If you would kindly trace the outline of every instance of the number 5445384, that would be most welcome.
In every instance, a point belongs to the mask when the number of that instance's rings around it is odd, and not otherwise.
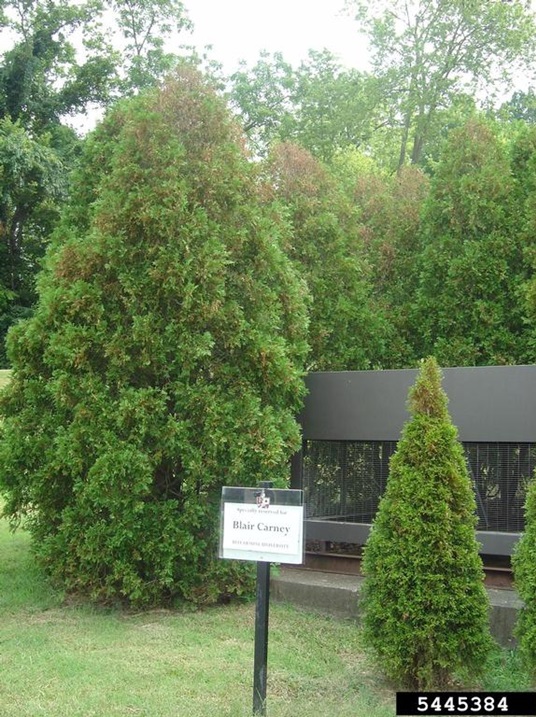
[[[429,712],[430,709],[439,712],[447,711],[458,714],[469,713],[481,713],[482,711],[491,713],[499,711],[507,713],[508,709],[507,698],[504,696],[497,701],[491,696],[487,696],[483,698],[477,695],[469,697],[463,695],[455,696],[450,695],[444,699],[438,696],[434,697],[430,702],[428,696],[419,696],[417,706],[418,712]]]

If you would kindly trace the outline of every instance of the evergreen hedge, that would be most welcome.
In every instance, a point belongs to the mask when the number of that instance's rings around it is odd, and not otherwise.
[[[364,551],[363,568],[365,576],[362,598],[366,641],[375,649],[384,672],[402,685],[414,689],[445,688],[457,673],[465,671],[473,677],[480,673],[492,642],[489,634],[488,601],[483,582],[484,575],[476,538],[476,506],[463,451],[447,409],[447,398],[441,386],[441,372],[434,358],[430,358],[423,362],[416,382],[409,395],[411,418],[405,426],[396,451],[391,460],[389,480]]]
[[[194,70],[185,68],[159,89],[124,103],[107,118],[88,141],[71,206],[48,256],[39,284],[39,301],[34,317],[15,326],[8,338],[13,380],[1,400],[0,484],[7,500],[5,512],[14,523],[23,519],[33,534],[35,552],[50,574],[69,591],[78,591],[100,600],[124,600],[137,605],[153,605],[181,597],[204,604],[251,589],[251,565],[217,559],[219,504],[222,485],[255,485],[260,479],[286,484],[289,458],[299,445],[299,429],[295,419],[304,394],[302,371],[307,348],[307,291],[280,247],[288,227],[259,201],[254,164],[245,155],[243,139],[225,104]]]
[[[532,674],[533,681],[536,682],[536,478],[533,478],[528,488],[525,509],[525,529],[515,549],[512,560],[516,588],[524,603],[519,615],[515,630],[516,635],[519,641],[521,651]]]

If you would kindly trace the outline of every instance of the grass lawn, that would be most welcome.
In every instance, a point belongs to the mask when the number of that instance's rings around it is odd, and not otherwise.
[[[254,619],[254,603],[196,611],[156,611],[132,613],[67,603],[49,587],[33,564],[28,537],[23,531],[11,535],[4,520],[0,522],[0,714],[4,717],[242,717],[251,715]],[[391,717],[395,713],[394,691],[376,671],[362,645],[359,631],[354,624],[309,614],[276,604],[271,606],[268,676],[268,717]],[[482,690],[525,690],[530,688],[514,654],[497,651],[490,663]]]
[[[10,370],[2,369],[0,369],[0,389],[6,385],[8,383],[10,375]]]
[[[157,611],[133,613],[69,604],[49,588],[33,564],[26,533],[9,533],[5,521],[0,521],[0,714],[4,717],[209,717],[240,717],[251,714],[254,623],[254,603],[196,611]],[[299,612],[289,607],[271,605],[268,680],[268,717],[360,717],[386,717],[394,714],[394,695],[381,680],[377,682],[369,660],[364,654],[356,625]]]

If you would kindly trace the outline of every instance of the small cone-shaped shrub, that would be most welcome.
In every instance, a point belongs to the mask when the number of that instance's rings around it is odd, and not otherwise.
[[[462,448],[447,410],[447,398],[441,386],[441,372],[434,358],[428,358],[423,364],[409,398],[411,418],[405,426],[396,452],[392,457],[387,487],[381,502],[364,552],[363,567],[365,577],[362,600],[366,640],[375,650],[385,673],[400,684],[413,689],[441,688],[447,685],[455,674],[467,670],[473,677],[480,672],[491,644],[488,619],[488,601],[483,582],[484,575],[476,538],[476,505]]]
[[[512,559],[515,581],[518,592],[524,603],[519,615],[515,631],[523,654],[525,658],[533,679],[536,683],[536,478],[533,478],[528,489],[525,508],[525,529],[517,545]]]
[[[5,512],[15,521],[24,517],[33,535],[36,555],[63,587],[105,600],[123,599],[143,606],[181,597],[207,603],[251,588],[251,565],[217,559],[221,485],[255,485],[262,479],[285,485],[289,459],[300,443],[296,417],[304,391],[302,375],[307,346],[307,291],[280,247],[287,224],[267,211],[257,195],[255,167],[245,156],[240,134],[226,106],[193,70],[182,70],[159,89],[125,103],[113,112],[88,142],[71,207],[46,261],[35,317],[13,329],[8,342],[14,377],[0,408],[4,418],[0,448],[0,484],[7,499]]]

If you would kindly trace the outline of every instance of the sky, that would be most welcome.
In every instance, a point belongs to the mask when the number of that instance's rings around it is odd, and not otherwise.
[[[245,59],[251,66],[258,58],[262,49],[272,52],[281,51],[285,59],[295,66],[305,59],[309,49],[321,50],[327,48],[336,55],[344,66],[366,69],[366,42],[357,30],[357,24],[350,16],[343,14],[344,0],[185,0],[184,4],[195,27],[191,37],[183,35],[183,41],[200,49],[207,45],[214,46],[208,56],[222,63],[225,71],[231,73],[236,70],[240,59]]]
[[[282,52],[284,59],[296,67],[306,58],[309,49],[321,50],[326,48],[339,58],[343,66],[364,70],[369,70],[367,40],[358,30],[358,24],[349,13],[344,11],[345,0],[182,0],[195,27],[191,35],[181,34],[181,41],[185,44],[192,44],[202,51],[205,45],[213,45],[208,57],[223,64],[224,74],[231,75],[237,68],[240,60],[244,59],[250,67],[258,60],[261,51]],[[514,89],[525,90],[534,84],[533,72],[530,76],[523,73],[514,76],[512,85],[507,89],[505,97],[510,97]],[[536,0],[532,0],[532,9],[536,11]]]

